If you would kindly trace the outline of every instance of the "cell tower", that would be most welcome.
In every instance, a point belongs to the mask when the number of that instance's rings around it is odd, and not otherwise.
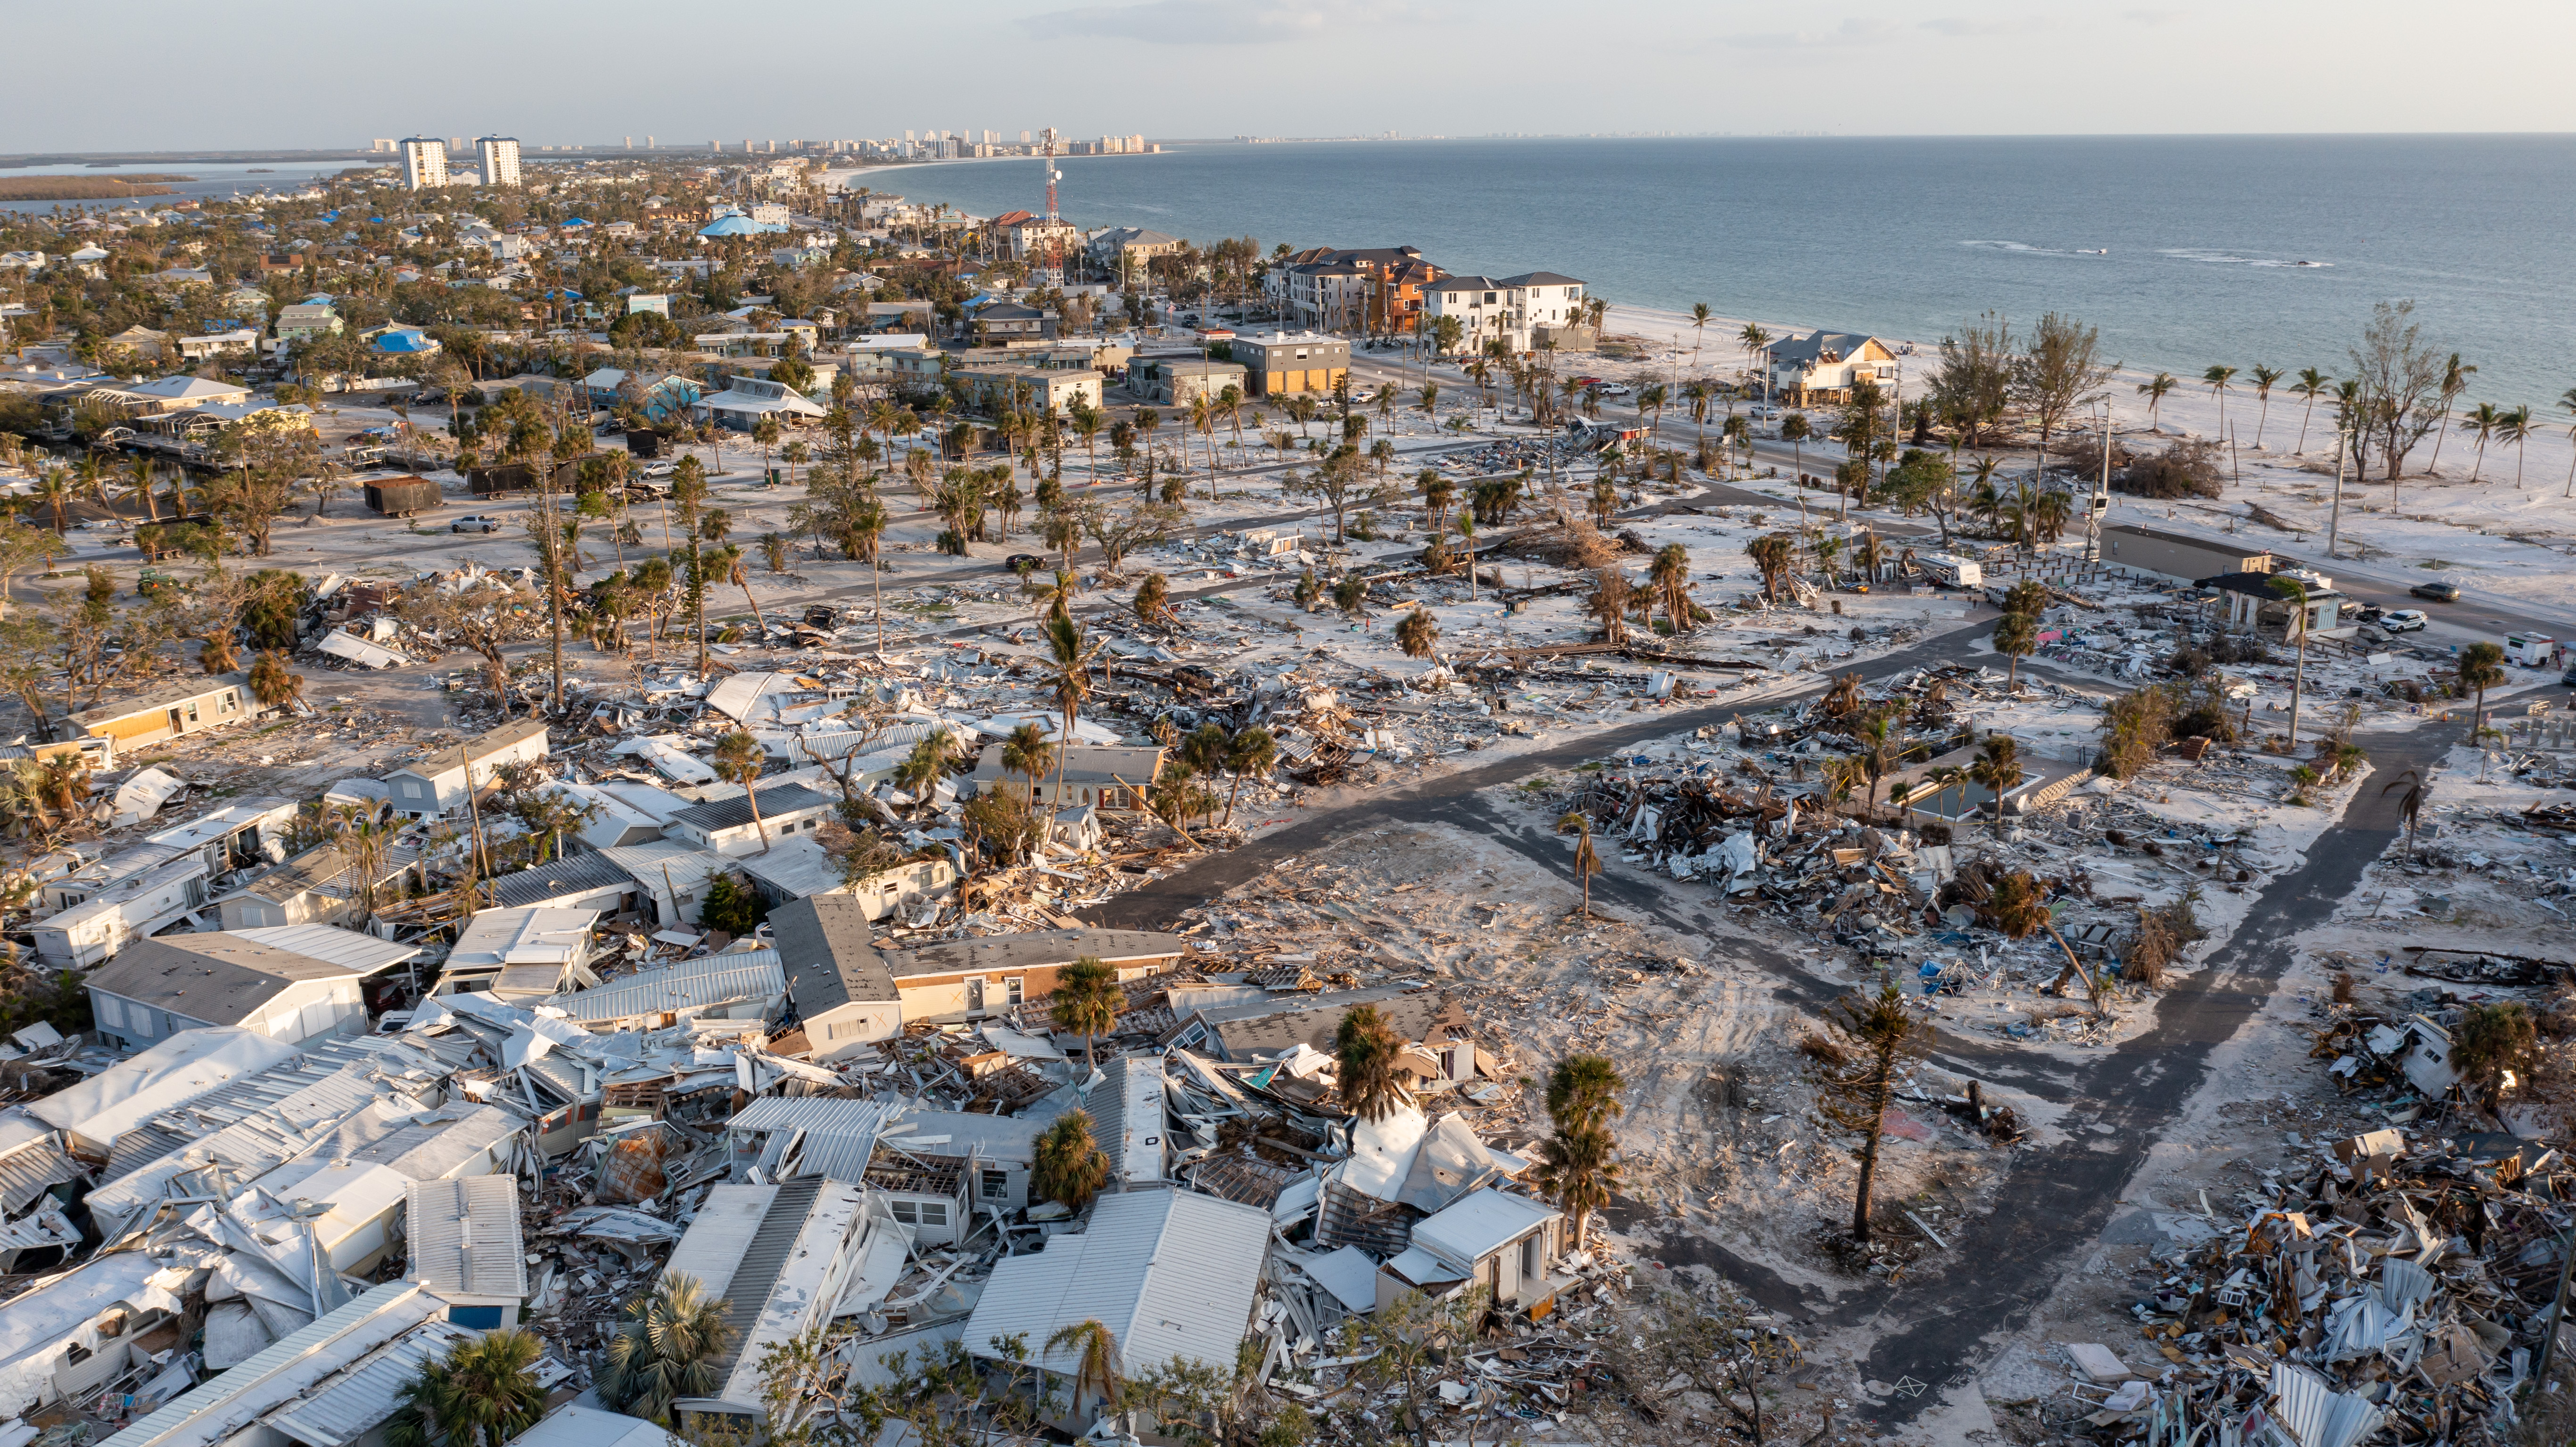
[[[1042,132],[1042,162],[1046,174],[1043,240],[1043,263],[1039,270],[1040,281],[1049,286],[1061,286],[1063,281],[1062,250],[1059,229],[1057,186],[1062,174],[1055,167],[1058,133],[1052,126]]]

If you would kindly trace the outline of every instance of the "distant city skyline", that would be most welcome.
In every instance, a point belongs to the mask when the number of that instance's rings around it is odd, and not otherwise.
[[[384,135],[517,134],[528,146],[605,145],[649,133],[667,149],[754,137],[883,137],[935,123],[1008,137],[1053,124],[1069,136],[1177,137],[1677,133],[1895,135],[2576,131],[2558,60],[2576,46],[2576,6],[2499,0],[2465,15],[2434,14],[2396,0],[2277,0],[2259,8],[2153,4],[2078,13],[1986,0],[1889,12],[1650,0],[1606,22],[1532,0],[1493,0],[1471,9],[1447,0],[1290,0],[1235,10],[1168,0],[998,0],[977,26],[971,87],[942,65],[870,65],[865,86],[850,83],[870,55],[925,55],[959,46],[952,15],[936,7],[772,6],[757,31],[659,0],[532,7],[459,0],[423,26],[288,0],[249,25],[223,9],[171,10],[104,38],[86,11],[39,7],[10,20],[21,53],[46,59],[15,74],[0,152],[364,147]],[[256,78],[286,66],[293,83],[262,86],[258,105],[218,105],[193,77]],[[1481,51],[1464,48],[1469,31],[1519,38]]]

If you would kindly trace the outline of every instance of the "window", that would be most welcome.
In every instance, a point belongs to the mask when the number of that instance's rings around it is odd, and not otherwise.
[[[1014,975],[1007,980],[1007,1003],[1014,1006],[1023,1003],[1024,978]]]
[[[185,706],[186,721],[193,724],[199,721],[199,714],[197,703],[191,699]]]
[[[124,1024],[120,1002],[112,996],[98,995],[94,997],[95,1012],[100,1023],[111,1029],[121,1029]]]
[[[237,695],[236,691],[228,690],[221,695],[220,704],[221,710],[225,712],[235,711],[238,707]]]
[[[893,1219],[902,1224],[920,1224],[914,1202],[907,1200],[897,1199],[890,1202]]]
[[[1008,1171],[987,1168],[981,1171],[981,1187],[983,1196],[988,1199],[1002,1199],[1008,1196]]]
[[[920,1205],[920,1224],[925,1226],[945,1227],[948,1223],[947,1204],[937,1202],[925,1202]]]

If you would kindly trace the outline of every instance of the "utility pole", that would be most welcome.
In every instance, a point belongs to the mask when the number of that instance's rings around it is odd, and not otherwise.
[[[2102,464],[2098,481],[2087,506],[2087,537],[2086,560],[2089,565],[2100,562],[2100,522],[2108,506],[2108,499],[2112,434],[2108,401],[2104,400],[2099,406]]]
[[[2337,558],[2339,530],[2340,496],[2345,466],[2347,430],[2339,427],[2336,436],[2336,459],[2327,551],[2328,559]]]
[[[1063,279],[1061,243],[1056,233],[1059,221],[1057,187],[1061,174],[1055,167],[1057,132],[1051,125],[1043,130],[1041,154],[1046,177],[1044,221],[1046,228],[1046,264],[1042,275],[1049,285],[1061,287]]]

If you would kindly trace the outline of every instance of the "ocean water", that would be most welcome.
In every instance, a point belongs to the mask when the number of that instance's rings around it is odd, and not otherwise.
[[[319,162],[236,162],[226,163],[158,162],[95,166],[71,163],[0,169],[0,178],[63,176],[113,177],[135,174],[184,175],[190,181],[165,183],[172,194],[136,198],[136,205],[153,206],[189,199],[224,199],[266,191],[284,195],[300,189],[311,180],[330,177],[365,163],[357,160]],[[72,202],[0,202],[0,211],[46,213],[59,209],[66,211],[107,209],[120,204],[112,201],[91,200]]]
[[[1990,308],[2020,326],[2053,309],[2098,325],[2112,358],[2193,378],[2210,364],[2349,371],[2347,353],[2378,300],[2413,299],[2426,338],[2481,368],[2468,398],[2551,409],[2576,375],[2576,135],[2512,136],[1520,140],[1186,145],[1160,155],[1062,158],[1061,211],[1082,226],[1141,225],[1201,242],[1249,234],[1268,247],[1414,245],[1447,270],[1501,275],[1542,268],[1580,277],[1613,302],[1680,311],[1704,301],[1719,315],[1929,342]],[[870,170],[860,181],[983,215],[1044,202],[1039,161],[1010,159]]]

